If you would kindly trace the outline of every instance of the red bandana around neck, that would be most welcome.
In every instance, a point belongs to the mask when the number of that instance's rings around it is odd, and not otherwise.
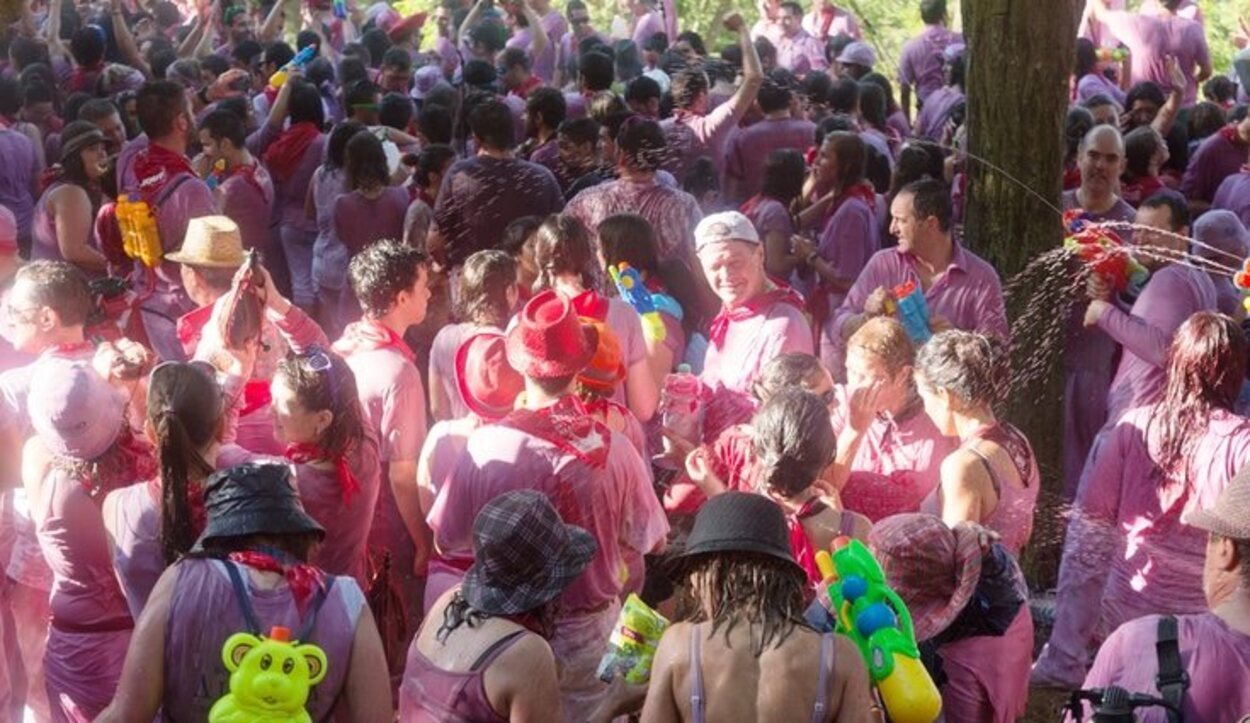
[[[330,461],[334,463],[344,506],[349,506],[353,495],[360,491],[361,487],[359,482],[351,470],[346,454],[341,454],[334,456],[318,444],[310,443],[292,443],[287,446],[284,452],[284,456],[293,463],[300,464],[322,461]]]
[[[348,325],[343,335],[333,346],[334,351],[346,357],[358,352],[386,349],[393,349],[402,355],[409,363],[414,362],[415,355],[403,338],[388,327],[377,320],[363,319]]]
[[[263,155],[263,160],[273,179],[280,182],[288,180],[304,157],[313,140],[320,135],[320,130],[312,122],[301,122],[291,126],[272,142]]]
[[[243,551],[230,553],[229,560],[262,571],[283,574],[295,600],[298,611],[302,616],[314,591],[324,588],[324,573],[314,566],[300,563],[287,565],[270,555],[259,551]]]
[[[592,290],[586,290],[573,297],[570,302],[578,316],[601,322],[606,321],[610,301],[604,296]]]
[[[596,469],[602,469],[606,463],[610,445],[611,431],[604,425],[593,418],[578,397],[570,394],[563,397],[551,406],[538,410],[519,409],[498,423],[513,428],[544,440]]]
[[[1220,130],[1221,136],[1227,141],[1238,148],[1247,148],[1250,144],[1243,140],[1238,132],[1238,124],[1228,124]]]
[[[187,485],[187,500],[190,508],[192,527],[196,538],[203,532],[207,519],[204,503],[204,489],[202,485],[193,482]],[[162,504],[163,496],[163,485],[159,475],[149,478],[147,485],[151,498],[158,506]]]
[[[773,288],[732,309],[723,308],[713,320],[709,328],[709,341],[718,349],[722,348],[731,323],[744,321],[769,311],[775,303],[789,304],[800,310],[804,309],[804,299],[789,286],[773,281]]]
[[[877,199],[875,189],[870,183],[863,181],[844,190],[824,213],[823,222],[827,223],[843,205],[853,199],[858,198],[875,211]]]
[[[134,165],[135,174],[142,192],[150,194],[155,194],[175,177],[184,174],[196,175],[186,156],[175,152],[153,143],[138,153]]]

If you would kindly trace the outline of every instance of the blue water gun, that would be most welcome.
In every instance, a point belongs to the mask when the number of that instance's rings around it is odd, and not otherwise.
[[[895,314],[914,344],[925,344],[932,336],[926,300],[921,289],[912,281],[894,287],[891,298],[887,302],[887,310]]]
[[[332,8],[333,14],[338,19],[342,20],[347,18],[347,10],[345,0],[333,0]]]
[[[608,270],[622,297],[638,312],[642,319],[645,338],[655,342],[663,341],[666,337],[666,329],[652,294],[645,284],[640,273],[624,261],[615,266],[609,266]]]
[[[274,88],[281,88],[286,82],[292,69],[302,69],[316,57],[317,48],[313,45],[308,45],[299,51],[290,62],[270,76],[269,81],[269,85]]]

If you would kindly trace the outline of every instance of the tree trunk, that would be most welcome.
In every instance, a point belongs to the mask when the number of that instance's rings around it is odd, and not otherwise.
[[[1063,127],[1069,99],[1069,78],[1075,52],[1075,37],[1083,0],[1052,0],[1043,3],[1024,0],[962,0],[964,32],[968,44],[966,77],[968,158],[965,166],[969,176],[964,238],[968,246],[994,264],[1005,282],[1039,254],[1061,245],[1061,218],[1054,208],[1059,206],[1065,150]],[[1062,526],[1057,503],[1062,485],[1062,455],[1061,369],[1054,369],[1048,384],[1008,403],[1006,416],[1027,434],[1035,449],[1043,477],[1043,491],[1026,568],[1034,585],[1049,586],[1057,567],[1058,546],[1062,543]],[[1015,338],[1014,349],[1027,349],[1030,340]],[[1021,309],[1009,307],[1013,319]]]

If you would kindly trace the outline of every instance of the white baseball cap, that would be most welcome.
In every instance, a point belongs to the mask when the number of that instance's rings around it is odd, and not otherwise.
[[[761,240],[757,231],[749,219],[739,211],[726,211],[709,215],[700,221],[695,230],[696,252],[709,244],[727,241],[738,241],[760,245]]]

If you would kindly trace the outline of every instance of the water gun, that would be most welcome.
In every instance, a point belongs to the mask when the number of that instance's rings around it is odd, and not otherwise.
[[[1097,48],[1097,59],[1101,62],[1113,62],[1120,63],[1126,60],[1129,56],[1129,51],[1124,48]]]
[[[1080,210],[1075,209],[1064,213],[1064,223],[1069,233],[1064,242],[1066,248],[1073,249],[1079,259],[1111,284],[1115,292],[1122,292],[1130,286],[1139,287],[1145,283],[1150,273],[1130,255],[1128,245],[1113,231],[1090,221]]]
[[[225,180],[226,160],[222,158],[215,161],[209,174],[205,181],[210,190],[215,190]]]
[[[269,86],[276,89],[280,89],[286,82],[290,71],[294,69],[302,69],[315,58],[317,50],[315,46],[311,45],[305,47],[296,54],[293,59],[269,77]]]
[[[311,687],[321,682],[328,671],[325,652],[315,645],[290,641],[290,629],[274,626],[268,636],[257,636],[246,632],[234,634],[226,640],[222,650],[222,660],[230,673],[229,692],[214,703],[208,715],[208,723],[241,723],[245,721],[266,721],[270,723],[307,723],[311,719],[305,708]]]
[[[1233,285],[1246,297],[1243,301],[1243,305],[1250,314],[1250,259],[1246,259],[1243,263],[1242,269],[1233,276]]]
[[[833,556],[821,549],[815,559],[827,589],[837,623],[837,631],[851,639],[859,648],[892,723],[933,723],[941,713],[941,697],[932,679],[920,660],[911,617],[906,605],[886,583],[882,569],[864,544],[841,535],[833,543]]]
[[[887,311],[897,316],[913,344],[925,344],[932,336],[926,300],[921,289],[911,280],[895,287],[886,302]]]
[[[624,261],[615,266],[609,265],[608,270],[620,294],[641,316],[643,324],[644,334],[648,340],[655,342],[663,341],[666,337],[666,328],[650,291],[646,286],[640,273]]]
[[[146,268],[153,269],[161,263],[164,253],[156,221],[149,204],[138,195],[122,194],[118,199],[115,213],[122,236],[123,250],[128,257],[139,260]]]
[[[343,20],[347,18],[347,9],[345,0],[333,0],[332,8],[333,14],[338,19]]]

